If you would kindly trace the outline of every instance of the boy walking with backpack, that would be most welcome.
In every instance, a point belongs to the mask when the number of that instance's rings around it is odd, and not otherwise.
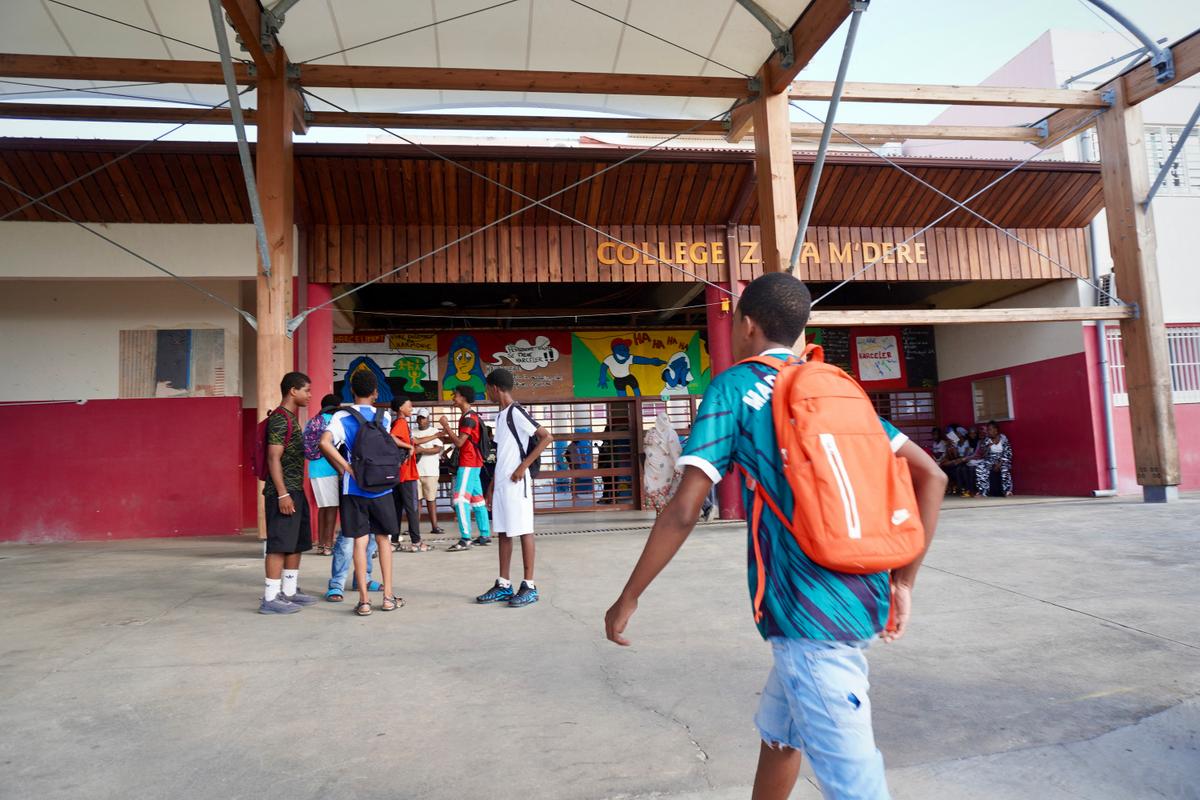
[[[492,527],[499,539],[499,576],[491,589],[476,599],[481,604],[504,602],[513,607],[521,607],[537,602],[539,597],[534,578],[535,545],[533,531],[533,480],[537,475],[540,456],[552,440],[551,434],[534,420],[523,407],[513,400],[514,377],[510,371],[500,368],[492,371],[486,378],[487,398],[499,405],[495,431],[496,460],[494,481],[489,492],[492,508]],[[519,591],[514,594],[510,574],[514,538],[521,539],[523,578]]]
[[[303,440],[297,412],[309,404],[311,392],[309,378],[300,372],[288,372],[281,381],[281,404],[269,414],[259,434],[264,436],[266,469],[263,492],[267,534],[265,553],[265,590],[259,609],[260,614],[292,614],[316,599],[299,591],[298,578],[301,553],[312,549],[308,504],[304,492],[305,460]]]
[[[490,439],[482,418],[472,407],[476,399],[475,389],[468,385],[460,385],[453,390],[453,402],[461,413],[458,435],[454,434],[445,415],[438,417],[443,440],[456,446],[458,465],[454,481],[453,501],[461,539],[446,550],[453,552],[468,551],[472,545],[485,546],[491,543],[487,509],[483,492],[482,475],[485,460],[490,453]],[[473,543],[471,539],[471,517],[473,511],[480,535]]]
[[[400,460],[399,449],[389,431],[389,413],[374,408],[379,389],[374,373],[363,370],[354,373],[350,379],[355,405],[335,413],[321,439],[321,450],[343,477],[341,508],[342,534],[353,541],[353,567],[359,600],[354,612],[361,617],[372,613],[368,589],[368,538],[374,535],[378,551],[383,583],[382,611],[391,611],[403,606],[405,601],[393,594],[390,539],[398,534],[398,523],[391,494],[399,475]]]
[[[818,363],[798,365],[791,349],[803,334],[812,300],[804,283],[785,273],[768,273],[745,287],[733,319],[733,351],[741,362],[717,376],[707,390],[679,465],[685,473],[678,491],[657,520],[625,588],[606,616],[606,637],[622,646],[630,643],[622,636],[643,592],[676,553],[693,529],[709,487],[736,468],[745,478],[744,498],[749,509],[749,586],[759,633],[771,644],[774,660],[755,720],[762,739],[753,800],[789,797],[806,751],[826,798],[888,799],[883,763],[872,732],[865,649],[877,635],[890,642],[903,636],[910,618],[912,586],[935,527],[946,480],[932,458],[886,421],[874,421],[869,399],[842,372]]]

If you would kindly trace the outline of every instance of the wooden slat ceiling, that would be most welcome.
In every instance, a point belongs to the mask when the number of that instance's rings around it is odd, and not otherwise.
[[[296,147],[296,224],[407,224],[477,226],[520,208],[527,201],[407,145],[310,145]],[[154,144],[53,196],[53,205],[80,221],[122,223],[249,223],[249,207],[233,145],[207,144]],[[547,204],[595,225],[686,224],[695,225],[756,224],[758,203],[745,187],[753,178],[753,163],[748,152],[678,150],[652,153],[622,165],[556,197]],[[867,156],[832,154],[826,165],[812,218],[813,226],[925,226],[953,206],[946,200],[890,166]],[[1083,227],[1103,208],[1098,164],[1034,163],[1009,176],[970,205],[1003,228]],[[438,151],[532,197],[544,197],[630,156],[632,151],[607,148],[455,147]],[[34,196],[48,192],[133,148],[137,144],[42,140],[0,141],[0,177]],[[967,198],[1012,167],[1006,162],[910,158],[897,161],[954,198]],[[512,224],[536,225],[568,224],[542,207],[516,217]],[[983,227],[984,222],[960,210],[939,223],[939,227]],[[58,215],[37,206],[23,210],[10,219],[59,221]],[[797,154],[796,184],[802,194],[809,175],[812,154]],[[0,216],[26,203],[0,186]]]

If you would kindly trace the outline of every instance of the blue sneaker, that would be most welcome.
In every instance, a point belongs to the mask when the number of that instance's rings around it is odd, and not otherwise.
[[[514,591],[511,585],[501,586],[498,580],[490,590],[476,598],[478,603],[485,604],[509,601],[514,597]]]
[[[538,590],[524,581],[522,581],[520,589],[516,595],[512,596],[508,603],[509,607],[523,607],[538,602],[539,598]]]
[[[290,602],[280,593],[274,600],[268,601],[262,598],[258,613],[269,615],[281,615],[297,613],[301,610],[301,606]]]

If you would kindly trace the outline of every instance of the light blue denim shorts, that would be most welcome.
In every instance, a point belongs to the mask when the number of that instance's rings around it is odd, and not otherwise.
[[[765,744],[800,750],[807,756],[827,800],[886,800],[890,798],[885,780],[883,759],[874,742],[869,695],[868,667],[865,652],[871,641],[845,642],[779,638],[769,639],[774,655],[774,664],[763,690],[755,723]]]

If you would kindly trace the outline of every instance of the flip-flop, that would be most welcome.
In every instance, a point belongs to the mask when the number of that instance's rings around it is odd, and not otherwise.
[[[370,602],[366,601],[358,604],[355,608],[354,613],[359,616],[363,617],[371,615],[372,609]]]

